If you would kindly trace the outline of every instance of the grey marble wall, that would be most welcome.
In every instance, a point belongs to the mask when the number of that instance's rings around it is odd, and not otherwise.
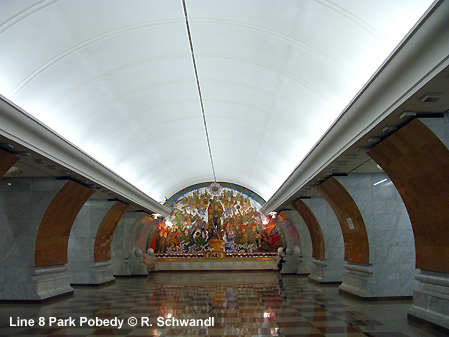
[[[131,275],[130,264],[130,249],[129,245],[131,232],[138,218],[142,216],[142,213],[130,211],[124,214],[124,215],[118,224],[114,233],[112,244],[112,269],[114,275]]]
[[[411,296],[413,292],[415,268],[415,249],[412,228],[408,214],[401,198],[394,185],[385,173],[376,174],[354,174],[344,177],[336,177],[352,197],[358,206],[366,226],[369,240],[370,254],[370,262],[373,266],[373,273],[368,296],[386,297],[391,296]],[[388,180],[375,186],[374,184],[383,180]]]
[[[295,225],[300,237],[303,272],[306,273],[310,273],[311,266],[312,260],[312,244],[310,234],[308,229],[303,219],[296,210],[287,210],[286,212]]]
[[[60,293],[57,286],[48,296],[39,290],[37,282],[31,277],[35,274],[34,267],[34,253],[36,237],[42,217],[52,199],[66,181],[47,178],[5,178],[0,181],[0,299],[7,300],[31,300],[40,299],[65,292],[70,289],[68,284],[64,285],[61,282]]]
[[[445,146],[449,149],[449,113],[445,113],[443,118],[420,118],[420,121],[425,125],[442,141]]]
[[[97,231],[104,217],[115,202],[113,201],[90,199],[84,205],[78,214],[71,231],[68,246],[68,265],[71,283],[76,284],[96,284],[98,283],[94,261],[94,248]]]
[[[318,268],[322,274],[321,276],[321,282],[338,282],[342,280],[344,260],[344,248],[342,232],[337,218],[332,209],[324,198],[320,197],[313,197],[310,199],[303,199],[304,203],[311,209],[321,227],[322,232],[325,244],[325,251],[326,261],[323,262],[327,264],[326,268]],[[313,274],[309,275],[313,278]]]

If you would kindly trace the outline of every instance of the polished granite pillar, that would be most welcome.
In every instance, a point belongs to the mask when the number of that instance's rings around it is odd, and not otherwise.
[[[127,251],[125,252],[123,256],[127,261],[131,275],[140,276],[147,275],[147,268],[143,256],[139,254],[135,254],[136,250],[140,250],[142,254],[146,254],[146,251],[150,245],[148,241],[151,241],[154,227],[158,225],[160,220],[159,218],[154,219],[150,214],[141,212],[129,229],[125,229],[126,233],[128,245]],[[156,264],[156,270],[159,268]]]
[[[65,185],[67,181],[48,178],[9,178],[0,181],[0,281],[0,300],[13,301],[38,301],[72,292],[69,281],[68,268],[64,265],[35,267],[35,242],[41,221],[50,203],[61,188]]]
[[[338,283],[342,281],[343,266],[344,260],[344,250],[342,233],[337,219],[333,211],[325,199],[321,197],[314,197],[309,199],[303,199],[302,201],[308,206],[315,216],[321,228],[325,246],[325,259],[312,258],[311,268],[309,278],[313,281],[321,283]]]
[[[105,261],[95,261],[94,256],[94,247],[98,229],[102,221],[108,212],[115,203],[115,201],[100,200],[95,199],[87,201],[79,213],[74,223],[69,241],[68,252],[69,259],[68,263],[70,278],[72,284],[88,284],[97,285],[113,281],[114,279],[111,264],[111,260]]]
[[[420,322],[430,322],[438,326],[445,328],[449,333],[449,274],[445,273],[421,271],[414,276],[418,282],[418,283],[413,292],[413,304],[408,313],[408,318]]]
[[[300,258],[299,256],[300,262],[298,269],[297,274],[310,274],[311,267],[312,261],[312,243],[309,231],[304,221],[298,213],[294,210],[288,210],[286,212],[295,225],[298,231],[301,245]]]
[[[128,276],[132,275],[130,263],[130,259],[134,259],[130,251],[130,238],[131,232],[138,218],[143,217],[142,213],[138,212],[126,212],[117,225],[113,238],[112,243],[112,248],[111,255],[113,275],[120,276]]]
[[[449,274],[441,272],[420,270],[415,276],[418,283],[413,292],[413,305],[409,311],[409,318],[414,320],[428,322],[449,330]],[[437,138],[449,149],[449,113],[445,113],[443,118],[419,119],[426,127],[430,129]],[[441,263],[448,258],[444,253],[439,256],[434,256],[433,259],[441,259]],[[444,213],[447,212],[447,205],[442,205],[440,211]],[[445,189],[444,193],[449,192]],[[442,194],[443,190],[438,192]],[[442,243],[447,245],[448,243]]]
[[[415,257],[413,233],[409,217],[402,200],[394,185],[385,173],[381,172],[374,174],[352,174],[348,176],[334,177],[347,191],[355,202],[363,218],[368,236],[370,257],[369,264],[345,263],[345,271],[340,289],[362,298],[391,297],[410,297],[413,291],[415,267]]]

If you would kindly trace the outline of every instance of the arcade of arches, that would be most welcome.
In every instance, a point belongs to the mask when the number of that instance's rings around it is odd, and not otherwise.
[[[29,0],[0,2],[0,336],[320,336],[425,337],[449,335],[449,24],[449,0],[377,1],[288,0],[86,1]]]
[[[121,201],[92,198],[93,190],[73,180],[42,178],[22,178],[4,177],[1,182],[2,206],[3,212],[1,225],[2,279],[1,298],[5,308],[19,308],[22,302],[40,302],[72,294],[71,304],[76,302],[77,293],[85,294],[80,285],[108,285],[106,293],[136,282],[120,276],[146,276],[152,290],[154,280],[160,286],[180,277],[189,284],[196,284],[197,279],[207,280],[207,275],[184,279],[182,273],[201,271],[218,275],[225,270],[234,270],[217,289],[240,289],[246,286],[255,287],[258,281],[251,281],[252,270],[261,273],[260,279],[281,291],[287,291],[294,303],[301,303],[295,290],[319,292],[322,300],[341,301],[350,308],[374,300],[388,307],[392,302],[401,305],[402,320],[430,322],[440,329],[447,327],[447,300],[443,295],[447,289],[449,232],[445,227],[449,220],[445,205],[449,202],[449,152],[448,148],[449,118],[446,114],[443,118],[415,119],[372,148],[368,153],[382,168],[378,173],[332,176],[318,186],[316,196],[295,200],[289,209],[266,216],[259,212],[264,202],[260,196],[242,186],[228,183],[202,183],[185,188],[165,202],[173,211],[166,217],[135,211]],[[406,323],[397,331],[391,324],[353,325],[341,318],[347,330],[362,333],[390,330],[412,335],[437,334],[437,330],[426,330],[416,323]],[[4,175],[21,157],[1,149],[1,168]],[[283,318],[281,307],[262,299],[261,308]],[[273,319],[269,325],[276,335],[288,335],[281,321]],[[283,263],[278,277],[279,252],[283,249]],[[321,331],[319,326],[304,324],[311,331]],[[325,306],[328,316],[333,308],[328,302]],[[204,284],[197,284],[198,290],[205,293]],[[382,317],[368,318],[380,323]],[[3,324],[2,331],[13,331]]]

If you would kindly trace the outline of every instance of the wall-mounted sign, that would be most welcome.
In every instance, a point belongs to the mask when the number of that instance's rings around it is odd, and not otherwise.
[[[349,229],[353,230],[355,228],[353,222],[351,218],[348,218],[346,219],[349,227]]]

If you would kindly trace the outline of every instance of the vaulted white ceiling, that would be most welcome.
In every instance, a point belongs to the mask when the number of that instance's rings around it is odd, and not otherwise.
[[[191,184],[214,180],[181,0],[20,0],[1,0],[0,5],[0,93],[37,119],[154,199],[160,200]],[[428,0],[341,0],[337,1],[315,0],[187,0],[186,4],[202,93],[212,156],[218,181],[233,182],[247,187],[269,199],[423,14],[432,3]]]

